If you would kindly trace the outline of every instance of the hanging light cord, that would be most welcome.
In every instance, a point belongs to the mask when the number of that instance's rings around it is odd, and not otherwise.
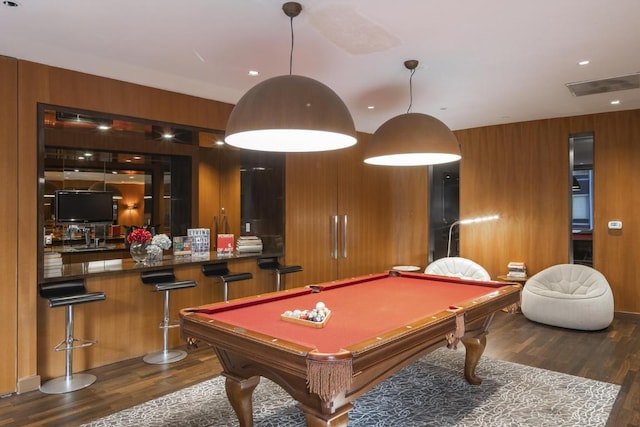
[[[407,112],[407,114],[410,113],[412,106],[413,99],[412,92],[412,78],[415,72],[415,68],[414,67],[411,71],[409,83],[410,95],[410,101],[409,106]]]
[[[293,16],[290,17],[291,38],[291,40],[290,60],[289,75],[292,75],[292,63],[293,59],[294,41],[293,21]]]

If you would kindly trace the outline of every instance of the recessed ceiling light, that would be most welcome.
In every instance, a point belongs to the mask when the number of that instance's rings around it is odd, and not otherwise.
[[[612,105],[618,105],[622,102],[619,100],[613,100],[609,103]]]
[[[18,3],[13,1],[12,1],[7,0],[3,1],[3,4],[9,7],[18,7],[19,5]]]
[[[366,108],[370,110],[376,109],[375,108],[375,106],[374,105],[370,105]]]
[[[97,126],[97,129],[102,130],[109,130],[111,127],[107,125],[102,124]]]
[[[588,60],[582,60],[578,62],[578,65],[583,66],[587,65],[591,62]]]
[[[248,73],[249,76],[259,76],[259,71],[254,70],[250,70]]]
[[[161,136],[165,139],[171,139],[175,136],[173,134],[169,133],[165,133]]]
[[[83,154],[85,155],[83,156],[89,157],[93,156],[93,154],[89,152],[87,152]]]

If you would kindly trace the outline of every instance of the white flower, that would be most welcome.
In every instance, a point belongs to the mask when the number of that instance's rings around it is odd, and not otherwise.
[[[152,244],[157,246],[165,250],[170,248],[172,243],[170,238],[165,234],[158,234],[153,237],[153,238],[151,242]]]
[[[152,243],[152,244],[147,245],[146,249],[147,253],[151,256],[152,259],[161,258],[162,254],[162,248],[158,245]]]

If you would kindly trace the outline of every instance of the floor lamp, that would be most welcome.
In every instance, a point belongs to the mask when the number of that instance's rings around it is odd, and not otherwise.
[[[450,253],[452,237],[452,231],[455,226],[461,224],[467,224],[495,220],[499,219],[499,215],[490,215],[492,216],[479,217],[468,219],[458,220],[451,224],[449,231],[448,242],[447,253],[447,257],[450,257]]]

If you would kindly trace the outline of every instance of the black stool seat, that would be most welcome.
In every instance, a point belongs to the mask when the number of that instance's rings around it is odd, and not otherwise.
[[[181,281],[166,283],[156,283],[155,286],[156,291],[161,291],[181,289],[196,287],[197,283],[192,280],[187,280],[185,281]]]
[[[96,381],[96,376],[89,374],[73,374],[73,350],[97,344],[97,340],[79,339],[73,336],[74,323],[73,314],[73,306],[80,304],[106,300],[104,292],[87,292],[84,279],[71,280],[45,283],[39,285],[39,295],[48,300],[50,308],[61,307],[66,307],[66,319],[65,324],[66,338],[55,346],[54,351],[65,351],[65,376],[53,379],[42,385],[40,389],[43,393],[52,394],[66,393],[84,388]]]
[[[202,264],[202,272],[204,276],[211,277],[219,277],[223,283],[224,287],[224,301],[228,301],[228,284],[233,282],[252,279],[253,277],[252,273],[248,272],[236,273],[231,273],[226,262],[217,263]]]
[[[176,280],[173,269],[142,271],[140,275],[143,283],[149,285],[153,285],[156,292],[164,292],[164,304],[163,319],[158,327],[163,329],[163,349],[146,355],[143,359],[146,363],[153,364],[159,364],[172,363],[181,360],[186,357],[187,353],[185,351],[177,349],[171,350],[168,349],[168,329],[178,327],[179,323],[170,319],[169,292],[175,290],[197,287],[197,283],[192,280]]]
[[[56,307],[68,305],[72,305],[92,302],[105,300],[106,298],[104,292],[91,292],[77,295],[73,295],[56,297],[49,297],[49,307],[53,308]]]
[[[280,292],[281,286],[282,275],[302,271],[302,266],[298,265],[285,266],[280,264],[277,257],[264,257],[262,258],[258,258],[257,262],[259,268],[267,270],[275,270],[277,278],[276,290]]]

